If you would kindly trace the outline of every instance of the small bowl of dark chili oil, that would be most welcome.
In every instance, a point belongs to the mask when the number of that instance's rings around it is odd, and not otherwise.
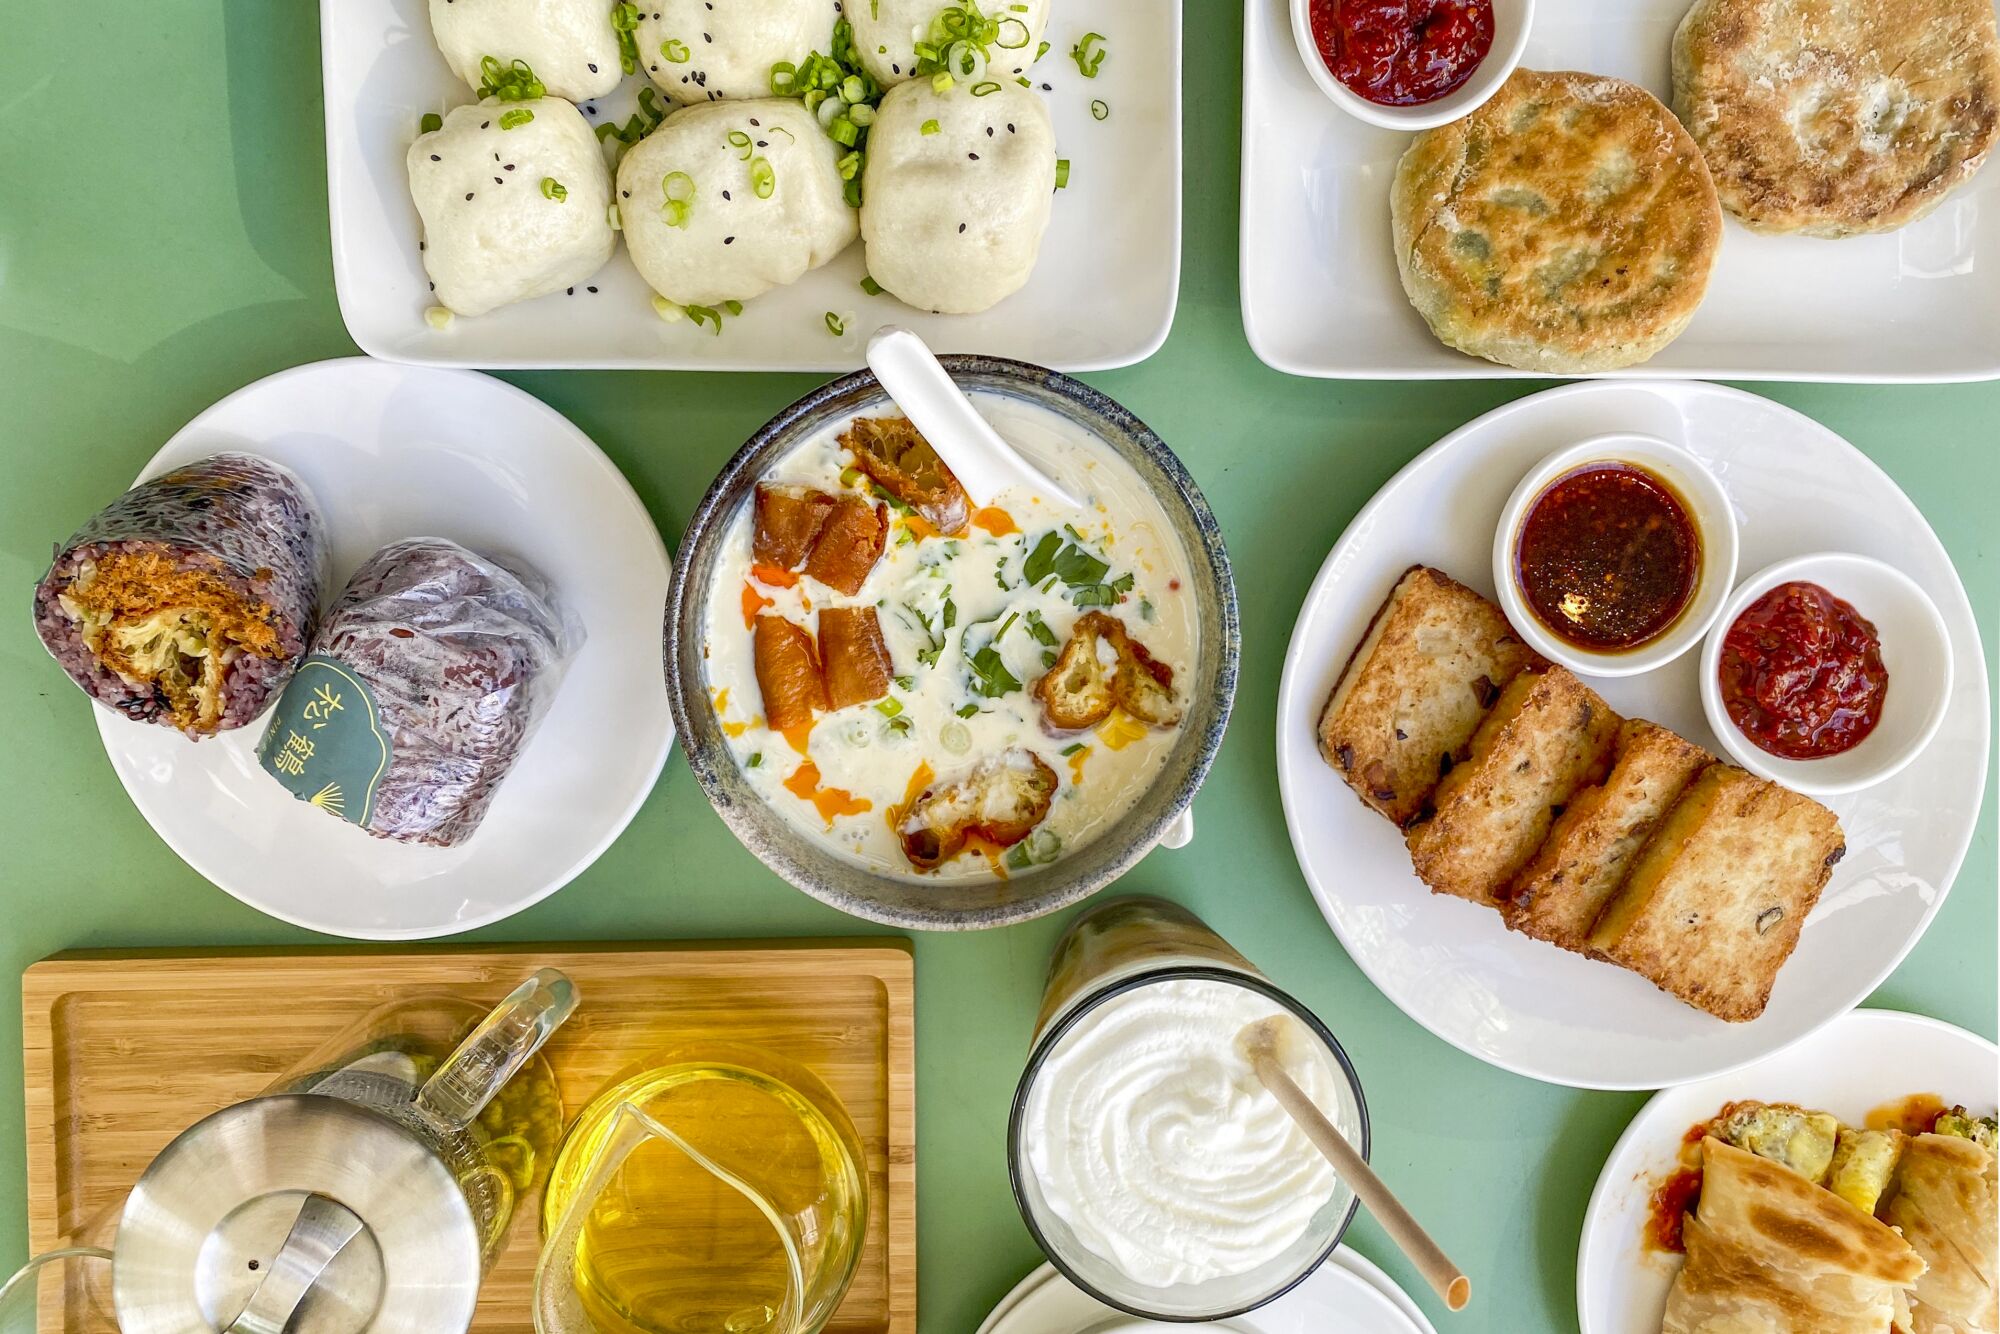
[[[1733,510],[1715,476],[1688,450],[1652,437],[1630,434],[1596,438],[1553,453],[1521,480],[1503,512],[1494,543],[1494,579],[1510,622],[1533,649],[1581,674],[1630,676],[1662,666],[1698,644],[1726,602],[1736,570],[1737,538]]]
[[[1291,0],[1291,19],[1296,45],[1314,82],[1339,107],[1364,121],[1391,129],[1418,130],[1439,126],[1468,114],[1486,100],[1517,67],[1528,36],[1534,0]]]
[[[1811,795],[1828,796],[1855,791],[1895,775],[1924,749],[1941,725],[1951,692],[1953,673],[1951,645],[1943,619],[1925,590],[1895,568],[1871,557],[1842,553],[1822,553],[1784,560],[1749,577],[1734,591],[1703,647],[1701,695],[1710,725],[1734,760],[1754,773]]]

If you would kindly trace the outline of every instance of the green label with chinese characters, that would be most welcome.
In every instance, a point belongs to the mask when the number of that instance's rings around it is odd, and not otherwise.
[[[309,655],[282,694],[258,752],[260,765],[296,796],[356,825],[368,826],[378,785],[389,767],[392,751],[371,692],[349,668],[329,656]]]

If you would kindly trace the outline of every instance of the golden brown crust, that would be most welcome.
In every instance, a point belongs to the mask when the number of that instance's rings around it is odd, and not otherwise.
[[[804,572],[821,583],[849,596],[857,594],[885,548],[889,526],[886,506],[872,506],[852,494],[838,498],[807,555]]]
[[[1681,333],[1703,298],[1720,241],[1721,217],[1713,182],[1695,143],[1665,106],[1637,84],[1588,73],[1519,70],[1473,114],[1417,136],[1398,165],[1391,197],[1395,255],[1407,295],[1438,337],[1449,346],[1512,367],[1555,373],[1599,371],[1643,362]]]
[[[881,630],[877,610],[872,606],[821,609],[818,616],[818,647],[823,668],[829,709],[836,710],[884,698],[889,692],[893,671],[892,660]]]
[[[1970,1140],[1933,1134],[1916,1135],[1905,1148],[1896,1179],[1896,1193],[1885,1209],[1886,1222],[1898,1229],[1929,1266],[1917,1282],[1912,1302],[1912,1334],[1958,1334],[1962,1331],[1993,1330],[2000,1321],[2000,1301],[1996,1301],[1996,1253],[2000,1253],[2000,1200],[1994,1155]]]
[[[816,713],[827,708],[826,689],[811,633],[780,615],[765,614],[757,616],[753,631],[753,667],[760,691],[767,725],[774,731],[784,731],[811,723]]]
[[[2000,45],[1992,0],[1697,0],[1676,32],[1673,48],[1674,106],[1707,159],[1723,206],[1755,230],[1833,237],[1894,229],[1921,217],[1975,172],[2000,135]]]
[[[856,466],[886,491],[911,508],[942,535],[963,535],[970,517],[970,500],[953,473],[907,418],[856,418],[838,441],[855,456]]]
[[[910,806],[898,830],[906,858],[921,871],[935,869],[959,854],[973,835],[1002,848],[1025,838],[1047,814],[1059,784],[1058,776],[1038,755],[1019,747],[989,757],[948,782],[926,788]]]
[[[837,500],[833,495],[813,490],[758,483],[754,493],[753,561],[783,571],[795,570],[815,545]]]
[[[1155,659],[1118,619],[1098,610],[1079,616],[1054,666],[1034,684],[1033,693],[1041,705],[1044,724],[1054,731],[1072,731],[1100,724],[1116,705],[1141,722],[1157,727],[1177,725],[1184,711],[1172,688],[1173,669]]]

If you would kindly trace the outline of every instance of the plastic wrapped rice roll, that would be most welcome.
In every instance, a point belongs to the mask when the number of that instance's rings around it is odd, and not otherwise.
[[[139,484],[91,519],[60,550],[34,593],[35,628],[52,656],[93,699],[138,721],[174,727],[196,740],[256,720],[285,685],[305,652],[319,615],[328,562],[325,524],[309,491],[293,472],[267,459],[224,452]]]
[[[545,713],[584,634],[538,574],[523,565],[503,566],[442,538],[417,538],[391,544],[374,555],[351,579],[275,712],[259,750],[260,763],[293,794],[384,839],[449,847],[469,839]]]

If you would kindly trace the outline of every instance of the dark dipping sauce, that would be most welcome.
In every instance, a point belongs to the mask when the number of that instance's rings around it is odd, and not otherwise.
[[[1745,609],[1726,633],[1717,668],[1722,699],[1733,724],[1760,749],[1786,759],[1815,759],[1842,753],[1860,743],[1879,723],[1888,682],[1876,629],[1849,604],[1815,583],[1793,582],[1776,586]]]
[[[1495,33],[1491,0],[1313,0],[1309,23],[1320,55],[1331,73],[1358,96],[1378,105],[1411,106],[1438,100],[1463,84],[1490,51]]]
[[[1515,570],[1518,587],[1531,610],[1559,638],[1593,652],[1628,650],[1649,643],[1671,627],[1691,600],[1700,575],[1701,538],[1682,500],[1664,480],[1633,464],[1608,461],[1586,465],[1557,479],[1530,505],[1515,543]]]

